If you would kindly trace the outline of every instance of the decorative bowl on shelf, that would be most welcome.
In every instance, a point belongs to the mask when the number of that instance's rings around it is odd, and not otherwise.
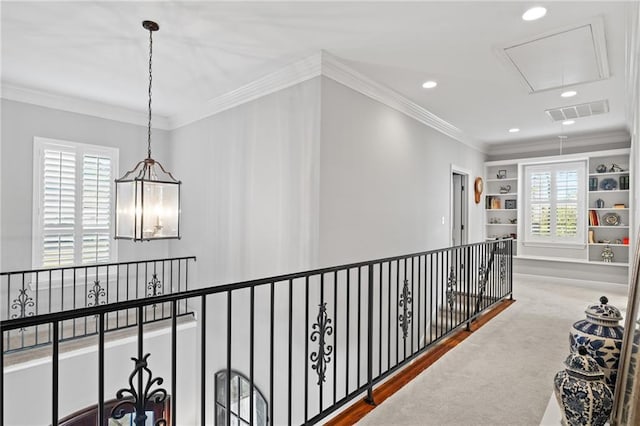
[[[607,225],[608,226],[616,226],[620,224],[620,217],[618,214],[614,213],[608,213],[603,216],[603,223]]]
[[[607,166],[605,164],[601,164],[595,167],[597,168],[595,169],[597,173],[605,173],[607,170]]]
[[[615,190],[617,187],[617,182],[615,179],[611,178],[606,178],[608,179],[603,179],[600,184],[600,189],[603,190]]]

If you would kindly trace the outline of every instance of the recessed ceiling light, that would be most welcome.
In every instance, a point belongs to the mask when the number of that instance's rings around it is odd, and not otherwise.
[[[562,93],[561,92],[561,97],[567,98],[575,96],[577,93],[576,91],[570,90],[571,91],[566,91]]]
[[[564,125],[571,125],[575,123],[575,121],[573,120],[566,120],[561,123]]]
[[[433,81],[427,81],[423,83],[422,87],[426,89],[430,89],[435,87],[437,86],[437,82]]]
[[[522,19],[526,21],[531,21],[539,19],[546,15],[547,10],[543,7],[533,7],[529,9],[522,15]]]
[[[508,131],[511,133],[516,133],[520,131],[520,129],[518,128],[510,128]]]

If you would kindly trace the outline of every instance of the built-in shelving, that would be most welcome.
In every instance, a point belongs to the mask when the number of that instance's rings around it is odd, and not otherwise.
[[[618,175],[628,175],[629,173],[629,171],[622,171],[618,172],[607,172],[597,173],[599,172],[589,173],[589,175],[590,177],[595,176]]]
[[[484,226],[486,240],[492,240],[497,238],[516,237],[523,232],[525,217],[521,209],[525,204],[522,192],[527,185],[522,181],[527,166],[562,161],[577,161],[585,164],[583,201],[585,205],[584,244],[574,247],[528,245],[521,239],[516,245],[517,258],[623,267],[628,266],[630,255],[630,231],[633,227],[633,210],[630,184],[631,180],[629,149],[612,150],[525,159],[492,161],[485,163]],[[607,246],[614,254],[612,262],[604,262],[601,255]],[[618,215],[617,225],[609,225],[617,220],[604,221],[607,214]],[[605,172],[600,173],[596,170],[606,168]],[[603,183],[606,178],[614,181]],[[507,200],[510,208],[504,207]],[[511,219],[518,223],[510,223]],[[608,171],[613,168],[618,171]]]
[[[510,178],[498,179],[494,178],[490,179],[487,179],[486,182],[499,182],[516,181],[516,183],[518,179],[514,177],[515,178]]]
[[[518,226],[517,223],[511,223],[512,220],[516,222],[518,213],[517,207],[518,205],[518,167],[516,162],[512,161],[497,161],[485,163],[485,193],[482,200],[484,203],[484,209],[485,237],[487,241],[504,238],[511,238],[516,239]],[[497,219],[500,223],[494,223]],[[517,247],[514,243],[514,251]],[[505,207],[509,204],[509,208]]]
[[[628,150],[618,150],[602,153],[594,153],[588,157],[588,168],[587,189],[596,188],[587,192],[587,227],[589,235],[588,254],[588,261],[603,265],[627,265],[629,261],[629,244],[620,244],[621,241],[629,242],[629,235],[631,215],[629,180],[630,175]],[[620,224],[616,225],[603,225],[602,221],[605,215],[612,213],[618,215]],[[610,248],[614,255],[613,262],[602,262],[602,253],[606,246]],[[602,179],[614,179],[617,188],[606,190],[601,187]],[[600,173],[596,171],[599,165],[603,165],[610,170],[613,164],[621,167],[622,171],[607,171]],[[592,225],[591,215],[595,216],[597,223]],[[625,205],[625,208],[615,208],[615,204]]]

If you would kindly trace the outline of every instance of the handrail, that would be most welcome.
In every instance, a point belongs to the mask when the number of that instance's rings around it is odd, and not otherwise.
[[[196,256],[183,256],[185,257],[164,258],[140,260],[123,262],[101,263],[78,265],[60,267],[46,268],[38,268],[23,270],[6,271],[0,272],[0,276],[34,273],[39,273],[51,271],[86,269],[92,269],[98,267],[107,267],[112,266],[138,264],[158,262],[164,262],[174,260],[190,260],[197,261]]]
[[[98,406],[107,417],[112,416],[104,410],[105,395],[116,395],[120,400],[123,390],[105,382],[105,328],[112,313],[135,312],[137,350],[119,345],[119,359],[133,358],[136,367],[129,377],[129,384],[137,395],[163,395],[171,397],[170,423],[179,424],[177,374],[187,367],[199,372],[188,376],[199,377],[201,422],[205,424],[212,411],[223,411],[228,426],[234,416],[254,425],[254,399],[242,403],[250,407],[246,413],[234,412],[242,404],[230,401],[233,371],[240,371],[247,377],[250,389],[262,388],[268,405],[258,415],[270,424],[316,424],[366,391],[365,401],[375,405],[373,388],[460,327],[469,324],[486,310],[512,294],[513,239],[503,239],[389,257],[194,289],[180,289],[176,292],[9,319],[0,321],[0,368],[5,368],[3,346],[13,331],[47,326],[54,336],[46,343],[51,344],[51,419],[38,419],[31,422],[58,425],[59,364],[70,361],[59,356],[65,325],[82,318],[95,320],[98,339]],[[158,359],[158,355],[146,352],[146,313],[155,311],[155,307],[168,307],[169,315],[160,317],[167,321],[170,350],[162,350],[170,359],[170,389],[160,389],[163,379],[146,362],[147,358]],[[198,332],[181,335],[199,351],[199,363],[177,357],[178,337],[177,317],[191,309],[200,325]],[[6,408],[13,408],[8,400],[21,397],[11,392],[0,403],[0,413],[7,413]],[[210,399],[211,377],[218,383],[218,373],[227,378]],[[143,387],[143,376],[148,378],[156,389],[152,391]],[[143,412],[134,419],[135,424],[144,424]],[[4,385],[0,381],[0,396]]]
[[[102,263],[0,272],[0,320],[5,321],[54,315],[59,313],[100,306],[108,306],[112,307],[118,303],[189,290],[188,273],[190,263],[197,261],[195,256],[181,256],[120,262]],[[51,343],[51,328],[44,329],[35,324],[35,328],[19,327],[19,334],[7,339],[6,352],[26,349]],[[74,317],[73,326],[61,331],[61,341],[97,334],[97,322],[84,318],[77,321]],[[107,322],[106,331],[118,330],[136,325],[136,320],[127,312],[118,311],[113,317],[114,321]],[[143,318],[145,323],[169,318],[170,312],[169,306],[155,304],[155,309]],[[189,314],[186,302],[180,305],[180,315]],[[10,327],[7,331],[16,330]]]
[[[346,269],[354,269],[375,264],[393,262],[399,260],[442,252],[443,248],[404,255],[388,257],[374,260],[351,263],[338,266],[328,267],[256,279],[177,292],[166,295],[152,296],[142,299],[138,299],[64,311],[48,314],[42,314],[35,316],[0,321],[0,326],[6,330],[11,330],[48,323],[56,320],[61,321],[120,310],[130,309],[152,304],[156,304],[181,300],[248,288],[266,284],[285,284],[289,281],[313,275],[319,275]],[[463,248],[479,246],[486,243],[474,243],[466,245],[455,246],[455,248]],[[510,238],[494,241],[501,242],[514,241]],[[187,258],[195,260],[195,255]]]

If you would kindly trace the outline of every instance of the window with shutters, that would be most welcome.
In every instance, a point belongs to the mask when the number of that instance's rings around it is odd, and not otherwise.
[[[32,262],[34,267],[53,267],[111,262],[117,259],[116,247],[112,237],[114,186],[114,179],[118,171],[117,162],[118,150],[113,148],[40,138],[34,138],[34,198],[33,221],[33,257]]]
[[[525,236],[524,243],[585,244],[585,173],[586,165],[584,161],[567,162],[530,165],[525,167],[525,199],[526,205],[524,210],[525,228]]]

